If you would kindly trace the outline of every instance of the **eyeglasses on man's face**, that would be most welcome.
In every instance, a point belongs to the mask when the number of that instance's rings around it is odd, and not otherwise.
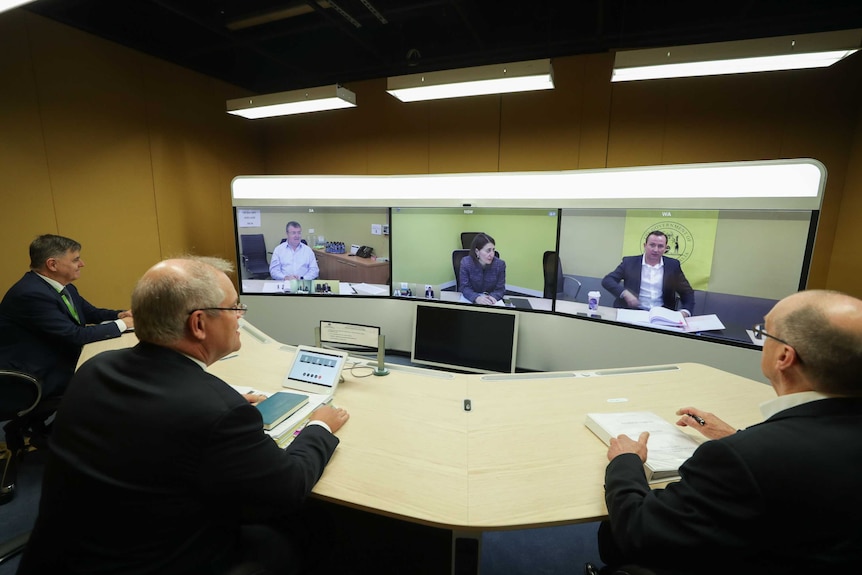
[[[197,308],[189,311],[188,314],[190,315],[197,311],[231,311],[235,313],[240,317],[244,316],[248,308],[247,304],[240,303],[233,307],[215,307]]]
[[[802,359],[798,351],[795,346],[784,340],[768,333],[765,328],[765,323],[760,323],[753,326],[752,330],[754,334],[757,339],[762,339],[765,337],[770,338],[781,343],[790,347],[796,352],[796,356],[802,363]]]

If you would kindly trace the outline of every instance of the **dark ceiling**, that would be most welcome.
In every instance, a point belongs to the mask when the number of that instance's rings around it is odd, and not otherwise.
[[[265,93],[452,68],[643,47],[654,47],[855,28],[862,28],[862,0],[362,0],[38,0],[24,8],[30,11],[258,93]]]

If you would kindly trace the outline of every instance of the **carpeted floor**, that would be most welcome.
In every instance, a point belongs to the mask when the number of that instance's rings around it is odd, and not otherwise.
[[[35,451],[29,451],[19,465],[17,485],[15,498],[10,502],[0,507],[0,542],[5,542],[31,529],[36,518],[45,459],[45,452]],[[0,564],[0,575],[13,575],[16,571],[20,555]],[[5,464],[4,460],[0,464]]]

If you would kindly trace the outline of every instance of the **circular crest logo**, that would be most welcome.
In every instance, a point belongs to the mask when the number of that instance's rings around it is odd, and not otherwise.
[[[682,264],[692,256],[694,248],[694,240],[691,231],[683,225],[677,222],[671,221],[661,221],[650,226],[643,232],[640,245],[644,245],[650,232],[655,231],[663,231],[667,236],[667,247],[665,251],[665,255],[678,259]]]

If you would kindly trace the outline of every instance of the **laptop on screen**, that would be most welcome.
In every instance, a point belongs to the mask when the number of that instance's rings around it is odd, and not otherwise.
[[[324,402],[330,398],[334,393],[341,377],[341,373],[348,356],[347,352],[335,350],[330,350],[308,346],[299,345],[292,363],[283,381],[282,386],[291,390],[324,396]]]

